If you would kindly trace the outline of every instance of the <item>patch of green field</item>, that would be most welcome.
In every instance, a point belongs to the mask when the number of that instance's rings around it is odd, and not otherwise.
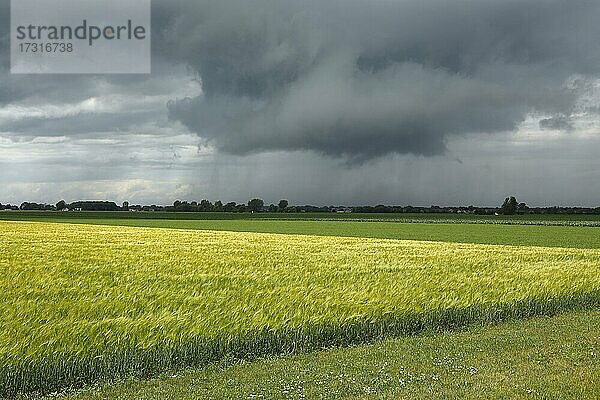
[[[600,396],[600,309],[583,312],[574,312],[549,318],[542,317],[510,322],[484,328],[474,327],[458,332],[430,333],[350,348],[334,349],[307,354],[258,360],[254,362],[220,366],[215,365],[199,370],[166,375],[158,379],[143,381],[133,379],[98,389],[89,389],[66,398],[70,400],[130,399],[135,400],[261,399],[413,399],[417,400],[468,399],[552,399],[597,400]]]
[[[312,235],[335,236],[446,242],[554,247],[587,248],[600,248],[600,229],[596,227],[507,225],[475,224],[444,224],[353,221],[280,220],[175,220],[139,219],[58,219],[42,220],[48,222],[125,226],[203,230]]]
[[[428,329],[443,329],[476,321],[486,323],[513,317],[555,313],[566,309],[597,306],[600,301],[600,249],[519,247],[317,236],[307,236],[40,223],[1,222],[0,233],[0,395],[39,390],[46,391],[106,378],[140,374],[154,374],[163,370],[203,364],[230,356],[246,359],[262,355],[308,350],[325,346],[343,345]]]
[[[118,219],[136,220],[140,219],[179,220],[274,220],[341,221],[390,222],[417,223],[466,223],[487,224],[572,226],[600,226],[600,215],[573,214],[569,215],[509,215],[490,216],[469,214],[404,214],[382,213],[237,213],[195,212],[190,213],[174,212],[67,212],[27,211],[13,212],[9,211],[0,212],[0,220],[79,220],[99,219],[103,220]]]

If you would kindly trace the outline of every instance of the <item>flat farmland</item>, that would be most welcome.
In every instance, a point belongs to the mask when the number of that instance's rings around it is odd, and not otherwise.
[[[600,248],[600,228],[595,224],[600,224],[594,217],[582,219],[583,216],[575,216],[571,221],[562,216],[547,216],[543,218],[536,216],[535,224],[530,224],[531,220],[515,217],[504,217],[499,220],[490,218],[483,220],[477,219],[473,216],[465,216],[460,219],[451,219],[447,216],[415,215],[406,220],[397,215],[388,215],[386,220],[373,220],[371,215],[354,215],[352,219],[344,214],[340,216],[333,214],[331,219],[322,219],[322,214],[314,214],[306,216],[295,214],[279,219],[273,217],[261,218],[251,218],[251,214],[222,214],[219,219],[204,219],[216,216],[216,213],[187,213],[158,213],[158,216],[166,216],[170,219],[157,219],[155,213],[44,213],[30,212],[22,213],[0,212],[0,220],[30,221],[81,224],[184,229],[182,230],[207,230],[310,235],[429,241],[526,246],[588,248]],[[240,219],[233,219],[240,215]],[[195,219],[184,219],[190,217]]]
[[[2,272],[0,279],[0,395],[52,391],[102,380],[137,375],[150,375],[173,369],[202,365],[228,357],[245,359],[352,344],[427,330],[444,330],[473,323],[486,324],[512,318],[554,314],[572,309],[597,307],[600,302],[600,252],[594,228],[517,226],[521,228],[583,230],[581,236],[563,232],[573,245],[558,246],[557,237],[548,239],[549,246],[519,246],[458,242],[446,241],[403,240],[343,235],[343,230],[325,237],[303,232],[281,234],[197,229],[30,222],[0,222],[0,268]]]

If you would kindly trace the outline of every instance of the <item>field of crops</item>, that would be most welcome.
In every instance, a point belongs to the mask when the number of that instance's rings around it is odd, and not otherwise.
[[[431,332],[377,341],[368,344],[335,348],[301,354],[268,357],[250,362],[220,362],[201,368],[166,373],[155,379],[130,379],[86,388],[69,393],[64,400],[150,400],[261,399],[278,400],[301,399],[355,400],[359,399],[470,400],[508,399],[513,400],[551,399],[570,400],[598,400],[600,389],[600,309],[565,312],[551,317],[543,316],[512,320],[493,325],[468,327],[440,333]],[[50,396],[43,400],[56,400]]]
[[[46,391],[112,377],[149,373],[191,365],[199,365],[228,356],[251,358],[255,356],[361,342],[368,339],[418,331],[425,328],[445,328],[475,321],[490,322],[514,316],[555,313],[560,310],[600,304],[600,250],[553,247],[529,247],[297,235],[19,222],[0,222],[0,396],[33,391]]]
[[[12,220],[34,220],[40,222],[58,222],[84,224],[186,229],[191,230],[205,230],[333,236],[426,241],[433,241],[524,246],[595,248],[600,248],[600,229],[587,225],[573,226],[572,221],[584,222],[577,219],[559,226],[550,224],[528,225],[516,223],[507,224],[445,223],[431,223],[427,222],[411,223],[392,221],[381,221],[337,219],[326,220],[306,219],[216,219],[212,220],[201,218],[203,213],[189,213],[199,219],[166,219],[148,218],[154,213],[4,213],[0,212],[0,220],[4,218]],[[548,222],[554,216],[549,216]]]
[[[563,226],[600,226],[600,215],[588,214],[541,214],[519,215],[491,215],[457,214],[440,213],[436,214],[418,213],[284,213],[238,213],[216,212],[94,212],[87,211],[71,212],[26,211],[15,212],[11,211],[0,211],[0,220],[30,220],[39,221],[50,220],[54,221],[61,220],[143,220],[172,221],[176,220],[185,221],[266,221],[270,220],[285,221],[345,221],[419,223],[473,224],[508,225]]]

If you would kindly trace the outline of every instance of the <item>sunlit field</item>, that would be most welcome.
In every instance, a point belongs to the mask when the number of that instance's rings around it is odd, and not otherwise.
[[[555,313],[563,310],[600,304],[600,249],[513,246],[301,235],[23,222],[0,222],[0,395],[11,395],[18,392],[49,391],[102,379],[159,372],[174,368],[202,365],[228,356],[245,358],[335,346],[432,329],[445,329],[472,323],[489,323],[513,317]]]

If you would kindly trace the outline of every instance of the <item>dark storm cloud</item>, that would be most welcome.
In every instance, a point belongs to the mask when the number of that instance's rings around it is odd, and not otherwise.
[[[224,152],[242,154],[273,150],[309,150],[359,161],[391,153],[438,154],[444,152],[446,139],[451,135],[482,132],[491,133],[515,129],[531,111],[553,115],[570,115],[578,94],[564,85],[566,79],[576,74],[594,78],[600,71],[600,3],[580,0],[454,0],[407,1],[307,0],[231,0],[226,1],[174,1],[157,4],[154,11],[156,28],[160,31],[157,44],[162,54],[192,66],[202,81],[204,94],[195,98],[175,100],[168,105],[171,118],[182,122]]]
[[[160,0],[153,2],[153,73],[151,77],[126,75],[82,76],[8,75],[8,0],[0,0],[0,106],[22,101],[51,105],[76,104],[93,97],[116,93],[136,98],[175,92],[167,76],[183,76],[168,64],[187,65],[192,75],[202,82],[203,94],[196,97],[175,99],[167,105],[171,121],[179,121],[221,151],[239,155],[281,150],[308,150],[357,163],[391,153],[429,155],[444,153],[449,137],[471,133],[490,133],[515,130],[528,114],[546,115],[539,125],[545,129],[568,129],[575,105],[588,78],[596,77],[600,71],[600,3],[586,0],[410,0],[399,1],[335,0]],[[39,135],[74,135],[118,130],[152,121],[155,114],[144,110],[129,115],[91,111],[72,115],[27,116],[0,121],[0,130],[29,137]],[[575,75],[581,76],[579,86],[565,85],[565,80]]]

